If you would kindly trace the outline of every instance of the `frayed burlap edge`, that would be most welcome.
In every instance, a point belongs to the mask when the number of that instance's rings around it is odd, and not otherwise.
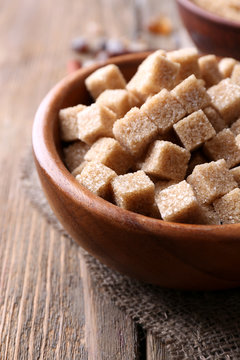
[[[190,359],[194,360],[221,359],[240,359],[240,289],[217,292],[185,292],[162,289],[158,287],[138,282],[111,270],[87,253],[81,249],[84,255],[90,273],[98,289],[106,295],[110,296],[117,306],[123,310],[145,329],[160,337],[161,341],[166,344],[168,353],[173,360],[184,360]],[[33,161],[31,149],[23,159],[21,167],[21,176],[23,187],[31,202],[49,222],[62,234],[71,239],[53,214],[42,191]]]

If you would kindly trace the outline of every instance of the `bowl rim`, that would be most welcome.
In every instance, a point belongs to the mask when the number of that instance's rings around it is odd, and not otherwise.
[[[210,12],[196,4],[190,0],[176,0],[180,5],[186,8],[191,12],[195,13],[197,15],[207,19],[219,25],[225,25],[225,26],[236,30],[236,29],[240,30],[240,22],[239,22],[225,18],[211,12]]]
[[[80,69],[71,74],[66,76],[60,81],[49,91],[40,104],[38,108],[34,119],[32,131],[32,146],[35,160],[44,172],[59,189],[73,201],[81,205],[89,206],[94,214],[103,218],[107,216],[115,223],[133,227],[138,230],[150,232],[157,235],[161,232],[161,235],[167,235],[172,234],[174,230],[177,230],[179,235],[183,236],[196,231],[199,232],[209,241],[209,237],[205,235],[212,233],[217,236],[210,237],[211,241],[217,241],[216,237],[220,236],[226,237],[226,233],[232,241],[238,241],[240,230],[240,224],[209,225],[187,224],[183,223],[169,222],[149,217],[123,209],[97,196],[80,184],[77,181],[64,164],[57,150],[54,140],[53,133],[49,129],[49,121],[48,117],[52,109],[56,106],[56,102],[66,93],[70,86],[87,76],[100,67],[113,63],[120,66],[127,62],[134,62],[143,60],[150,52],[142,52],[144,53],[129,54],[111,58],[106,61],[97,63],[88,67]]]

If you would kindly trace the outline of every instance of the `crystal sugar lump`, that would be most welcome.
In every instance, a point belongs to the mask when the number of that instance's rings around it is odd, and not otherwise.
[[[222,159],[217,161],[199,165],[196,166],[193,171],[192,174],[187,177],[187,183],[191,184],[197,197],[199,202],[203,204],[211,204],[213,201],[222,196],[236,187],[238,186],[233,176],[228,168],[225,160]]]
[[[59,115],[60,135],[62,140],[67,142],[69,141],[73,141],[78,139],[78,133],[77,116],[79,112],[80,112],[87,107],[84,105],[79,104],[75,106],[62,109],[59,111]]]
[[[231,77],[231,79],[235,84],[240,85],[240,65],[239,63],[235,65],[232,72]]]
[[[168,89],[172,89],[173,87],[180,68],[180,65],[171,61],[167,59],[164,51],[158,50],[149,56],[142,62],[137,71],[127,85],[127,89],[131,91],[137,95],[141,99],[146,100],[148,96],[153,95],[157,93],[164,88]]]
[[[190,151],[197,149],[200,146],[207,140],[213,137],[216,133],[214,129],[206,116],[202,110],[199,110],[186,117],[178,122],[173,126],[175,131],[185,148]]]
[[[167,58],[172,61],[177,63],[181,66],[180,67],[178,75],[176,79],[176,83],[180,82],[191,75],[194,74],[197,78],[200,77],[200,71],[198,61],[199,56],[197,50],[194,48],[185,48],[183,49],[172,51],[167,53]]]
[[[209,106],[205,108],[204,107],[203,111],[212,125],[216,132],[217,133],[227,127],[227,126],[225,123],[225,122],[218,112],[211,106]]]
[[[114,171],[103,164],[95,162],[88,162],[84,167],[80,174],[76,176],[76,180],[89,190],[95,194],[107,200],[110,196],[111,192],[110,182],[118,175]]]
[[[114,112],[104,106],[94,103],[79,113],[77,118],[78,124],[78,138],[89,145],[93,143],[99,138],[104,136],[107,137],[113,137],[112,129],[113,125],[116,120],[116,116]]]
[[[215,200],[213,204],[214,208],[220,219],[223,224],[227,224],[240,223],[240,188],[236,188],[229,192],[219,199]]]
[[[119,177],[114,178],[111,184],[113,193],[113,197],[116,204],[122,208],[139,213],[148,215],[152,210],[154,202],[154,184],[144,172],[140,170],[136,172],[118,176]]]
[[[227,57],[220,60],[218,65],[219,69],[220,72],[224,79],[225,78],[230,77],[232,73],[234,67],[237,62],[236,60],[232,58]]]
[[[159,134],[165,134],[172,128],[173,124],[185,116],[186,112],[183,107],[173,94],[167,90],[163,89],[157,94],[151,97],[142,105],[141,110],[152,122],[154,122],[158,129]]]
[[[103,67],[97,70],[85,79],[85,84],[88,90],[94,99],[96,99],[104,90],[109,89],[124,89],[126,86],[126,82],[121,72],[117,66],[113,64],[109,64],[109,65]]]
[[[122,118],[117,120],[114,124],[113,129],[113,133],[116,139],[121,145],[135,157],[140,157],[146,149],[150,142],[151,142],[156,138],[157,134],[157,128],[155,124],[138,108],[134,107]]]
[[[185,149],[177,145],[167,141],[156,140],[151,146],[144,161],[142,165],[142,170],[148,174],[154,176],[164,179],[173,180],[183,180],[185,176],[188,164],[190,157],[190,153]]]
[[[204,87],[201,80],[198,80],[195,75],[191,75],[175,87],[172,91],[173,95],[175,95],[178,100],[182,105],[188,114],[203,108],[210,105],[211,100]]]
[[[118,141],[112,138],[103,137],[96,141],[91,147],[85,155],[84,159],[88,161],[94,161],[102,163],[113,170],[118,174],[124,174],[132,166],[133,160],[130,154],[120,145]]]
[[[89,145],[86,144],[81,141],[77,141],[63,148],[63,156],[64,162],[71,173],[75,168],[76,168],[83,162],[84,158],[84,156],[89,149]]]
[[[218,63],[217,59],[215,55],[207,55],[199,58],[199,61],[198,59],[201,74],[201,78],[205,81],[207,87],[209,87],[218,83],[222,80],[222,76],[219,70]]]
[[[230,129],[224,129],[213,137],[213,138],[205,143],[203,148],[205,153],[209,158],[209,159],[214,160],[225,159],[228,167],[230,168],[240,163],[240,149],[238,145],[234,135]]]
[[[220,114],[224,120],[227,125],[229,125],[240,116],[240,86],[235,84],[228,78],[223,80],[216,85],[209,88],[207,92],[210,96],[213,105]]]

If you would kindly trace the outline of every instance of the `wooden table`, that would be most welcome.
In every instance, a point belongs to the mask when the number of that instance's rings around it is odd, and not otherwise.
[[[81,19],[86,3],[81,0],[36,1],[32,0],[12,1],[0,0],[0,82],[1,86],[0,101],[0,167],[1,171],[0,182],[0,223],[0,356],[0,360],[43,359],[88,359],[92,360],[105,359],[144,359],[153,360],[167,358],[160,341],[144,331],[122,312],[108,299],[94,289],[84,261],[81,256],[77,245],[59,235],[31,205],[22,190],[19,167],[27,146],[31,140],[31,128],[35,111],[42,98],[51,87],[65,75],[67,62],[71,55],[69,48],[71,39],[79,35],[83,26]],[[93,10],[97,7],[92,2]]]

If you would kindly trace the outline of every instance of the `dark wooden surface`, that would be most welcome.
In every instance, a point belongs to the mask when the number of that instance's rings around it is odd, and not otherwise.
[[[51,87],[65,75],[66,64],[71,56],[69,48],[71,39],[79,35],[84,24],[81,20],[86,4],[81,0],[66,1],[32,0],[12,1],[0,0],[0,159],[0,292],[0,360],[45,359],[114,359],[149,359],[166,359],[165,352],[158,339],[146,334],[119,310],[111,301],[95,291],[83,260],[76,244],[58,235],[30,204],[22,190],[19,167],[27,146],[31,140],[31,128],[35,111],[42,98]],[[97,10],[92,0],[90,6],[88,1],[88,9]]]

